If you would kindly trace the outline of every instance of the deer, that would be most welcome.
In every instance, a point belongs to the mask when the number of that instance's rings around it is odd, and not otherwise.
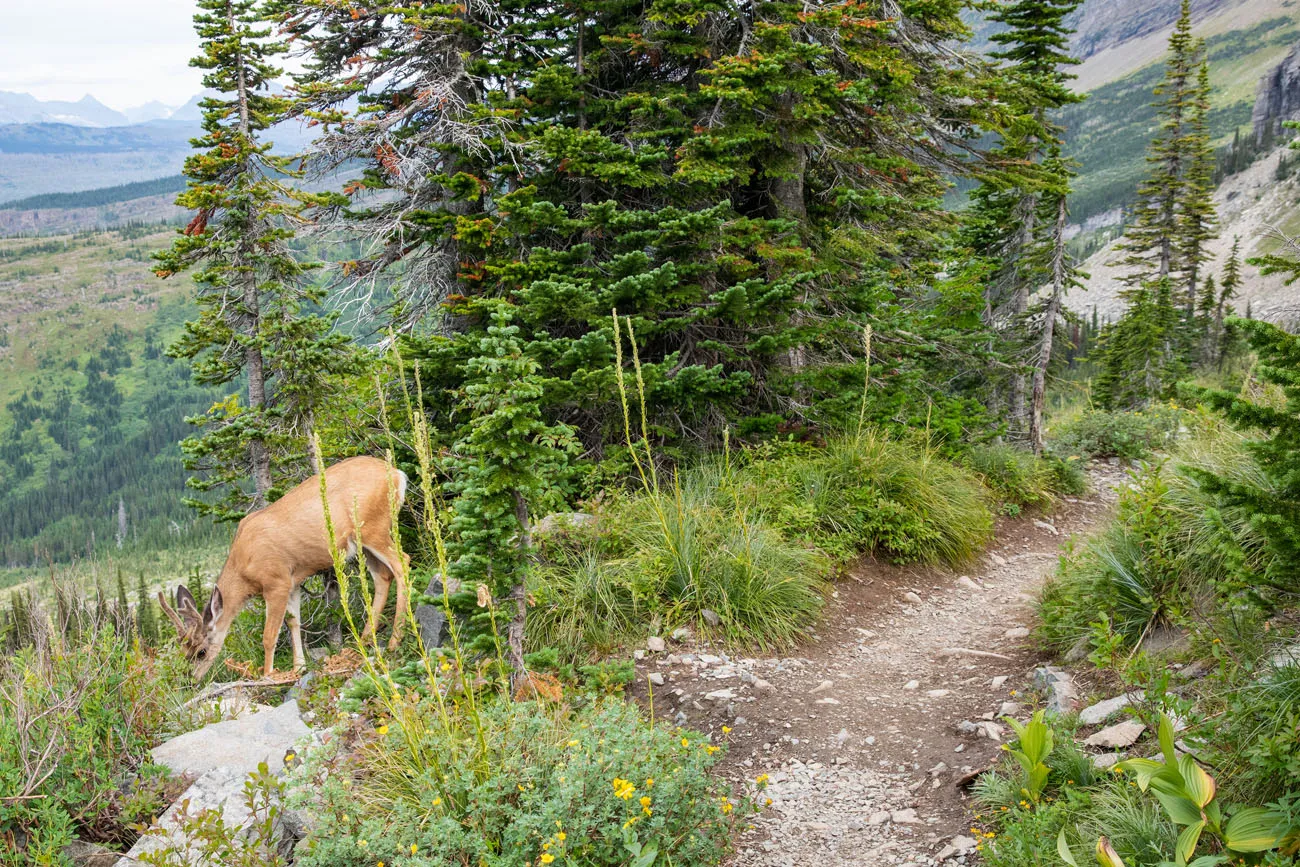
[[[200,613],[192,593],[182,584],[176,588],[176,608],[171,607],[162,591],[158,595],[163,611],[175,627],[179,642],[197,680],[201,680],[217,659],[234,619],[253,598],[263,598],[266,606],[263,634],[264,678],[274,673],[274,648],[286,619],[290,630],[295,671],[305,667],[300,618],[301,586],[310,576],[335,566],[321,495],[320,474],[302,481],[277,501],[240,519],[227,558],[208,601]],[[388,649],[397,650],[407,605],[409,558],[394,547],[392,517],[406,498],[407,475],[380,459],[363,456],[337,462],[324,470],[326,496],[338,550],[347,561],[363,556],[374,583],[373,606],[361,637],[365,642],[374,635],[392,583],[397,582],[397,608]]]

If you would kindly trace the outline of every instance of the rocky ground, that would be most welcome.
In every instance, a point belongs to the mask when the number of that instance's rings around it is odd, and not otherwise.
[[[823,626],[797,657],[735,658],[689,644],[653,643],[638,666],[657,713],[731,743],[725,772],[739,779],[768,774],[770,803],[744,837],[732,863],[737,867],[835,867],[839,865],[921,865],[976,862],[963,777],[991,765],[1008,733],[999,720],[1003,715],[1027,716],[1039,697],[1031,681],[1041,661],[1028,640],[1034,594],[1072,535],[1088,533],[1109,514],[1125,472],[1106,463],[1093,467],[1093,492],[1087,497],[1067,500],[1050,518],[1022,517],[1000,523],[995,544],[978,564],[961,573],[864,561],[839,583]]]

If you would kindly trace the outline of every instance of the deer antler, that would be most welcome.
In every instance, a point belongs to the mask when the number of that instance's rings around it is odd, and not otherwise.
[[[167,601],[165,594],[160,591],[157,595],[160,604],[164,613],[173,624],[179,634],[183,634],[185,629],[184,622],[181,617]]]

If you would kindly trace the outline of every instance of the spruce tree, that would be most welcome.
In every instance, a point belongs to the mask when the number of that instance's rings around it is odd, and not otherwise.
[[[1176,240],[1178,258],[1184,272],[1183,284],[1188,321],[1194,317],[1198,295],[1198,282],[1203,264],[1213,258],[1205,243],[1217,237],[1217,217],[1212,198],[1214,187],[1213,175],[1215,163],[1208,123],[1209,98],[1211,92],[1204,43],[1198,42],[1196,50],[1201,57],[1196,83],[1189,97],[1190,107],[1186,145],[1188,165],[1180,190],[1177,206],[1181,222]]]
[[[861,15],[856,7],[779,2],[724,6],[702,0],[543,4],[513,0],[492,7],[432,5],[392,8],[284,2],[284,25],[312,54],[299,86],[301,112],[324,126],[319,158],[342,167],[368,165],[341,193],[319,199],[318,218],[360,237],[368,255],[345,263],[339,278],[400,332],[433,388],[428,408],[438,429],[456,430],[447,393],[457,394],[500,302],[510,304],[525,355],[540,365],[544,419],[573,426],[595,454],[620,436],[621,418],[614,382],[611,309],[631,317],[639,339],[652,433],[657,439],[716,439],[727,424],[765,431],[847,391],[861,326],[880,316],[912,317],[906,329],[877,321],[877,351],[904,364],[925,347],[966,348],[960,341],[915,341],[910,335],[962,330],[975,315],[964,274],[938,280],[952,217],[939,208],[945,170],[974,137],[980,116],[981,68],[948,55],[943,46],[965,33],[955,6],[919,6],[900,18]]]
[[[164,278],[193,269],[199,313],[168,352],[191,362],[194,381],[206,385],[245,384],[245,395],[232,394],[192,421],[204,430],[182,443],[192,488],[201,493],[223,492],[219,500],[201,496],[187,501],[200,511],[235,519],[275,498],[282,484],[304,475],[305,431],[313,407],[328,398],[327,377],[349,364],[346,338],[331,333],[331,319],[313,311],[322,299],[321,291],[307,283],[306,266],[288,248],[299,206],[286,182],[295,174],[286,158],[274,155],[261,135],[284,115],[286,101],[270,92],[281,70],[272,63],[284,48],[272,39],[260,0],[200,0],[194,21],[203,52],[190,63],[205,70],[204,85],[217,93],[202,100],[203,131],[184,167],[190,183],[176,203],[196,213],[169,250],[158,255],[157,273]]]
[[[143,573],[138,576],[137,589],[137,601],[136,618],[138,633],[142,644],[149,646],[156,646],[160,639],[160,635],[157,615],[155,611],[153,598],[147,589]]]
[[[1197,157],[1195,151],[1199,93],[1198,86],[1203,47],[1191,34],[1190,0],[1182,0],[1181,12],[1170,38],[1164,79],[1154,90],[1160,129],[1147,148],[1148,175],[1138,187],[1138,199],[1122,242],[1116,248],[1124,254],[1119,262],[1130,271],[1124,280],[1133,286],[1149,283],[1173,274],[1184,274],[1188,270],[1183,255],[1186,246],[1180,244],[1185,224],[1182,206],[1189,200],[1188,181]]]
[[[1140,407],[1165,394],[1187,370],[1179,351],[1181,317],[1173,302],[1172,280],[1166,276],[1155,283],[1129,292],[1129,307],[1120,319],[1102,330],[1094,357],[1099,369],[1093,383],[1098,402],[1106,408],[1121,409]]]
[[[1067,53],[1072,29],[1066,21],[1080,0],[1017,0],[995,7],[988,17],[1007,28],[989,37],[999,48],[990,55],[1002,62],[1007,84],[1006,100],[1017,116],[1003,131],[1001,144],[987,156],[995,169],[972,195],[972,207],[968,210],[966,242],[989,262],[990,272],[985,293],[985,318],[999,332],[1013,364],[1006,397],[1012,434],[1026,437],[1036,450],[1041,448],[1041,418],[1045,379],[1063,295],[1075,281],[1064,245],[1065,202],[1072,174],[1069,162],[1061,157],[1061,130],[1051,119],[1051,112],[1083,98],[1069,90],[1069,66],[1078,62]],[[1048,301],[1031,315],[1030,296],[1044,284],[1050,285]],[[1026,367],[1032,372],[1032,385],[1027,386]]]
[[[1206,489],[1222,498],[1225,504],[1239,508],[1265,538],[1274,556],[1269,574],[1249,576],[1257,591],[1268,588],[1292,595],[1300,589],[1300,338],[1270,323],[1254,320],[1230,319],[1229,324],[1244,331],[1259,360],[1257,368],[1264,381],[1280,386],[1286,397],[1286,405],[1279,408],[1253,402],[1237,393],[1184,386],[1184,395],[1220,410],[1238,427],[1264,434],[1246,445],[1267,482],[1262,484],[1219,476],[1204,470],[1192,469]]]

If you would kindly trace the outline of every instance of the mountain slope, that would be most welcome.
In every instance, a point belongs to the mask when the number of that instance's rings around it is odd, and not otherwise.
[[[1294,176],[1282,181],[1276,178],[1279,161],[1289,150],[1279,147],[1243,171],[1226,179],[1216,192],[1215,201],[1220,216],[1220,236],[1207,245],[1214,258],[1206,268],[1217,277],[1221,274],[1235,236],[1241,237],[1242,259],[1277,250],[1282,244],[1278,231],[1293,238],[1300,232],[1300,179]],[[1067,299],[1072,309],[1090,316],[1095,306],[1101,322],[1111,321],[1122,315],[1125,304],[1118,294],[1124,287],[1118,282],[1124,271],[1109,263],[1118,256],[1112,243],[1087,259],[1082,268],[1090,274],[1085,291],[1075,291]],[[1244,265],[1243,284],[1236,305],[1238,312],[1244,312],[1249,304],[1253,316],[1283,323],[1300,322],[1300,300],[1294,287],[1287,287],[1281,275],[1262,276],[1254,266]]]

